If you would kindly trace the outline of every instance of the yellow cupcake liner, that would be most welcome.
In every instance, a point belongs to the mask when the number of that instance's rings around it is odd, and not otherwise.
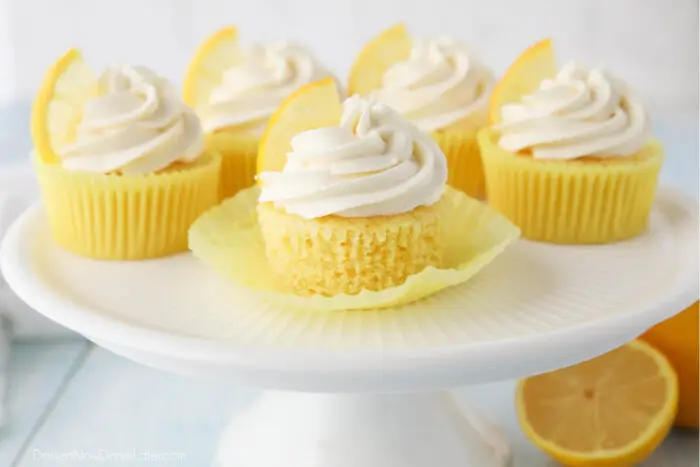
[[[343,293],[352,295],[365,290],[381,290],[401,284],[410,276],[419,272],[428,266],[440,266],[442,262],[442,251],[440,226],[442,222],[442,204],[449,202],[449,198],[444,198],[434,205],[419,207],[410,212],[391,216],[380,216],[358,219],[330,216],[318,219],[305,219],[276,208],[272,203],[258,204],[258,218],[269,264],[277,277],[277,284],[280,290],[306,296],[319,294],[333,296]]]
[[[476,132],[469,132],[446,130],[431,133],[433,137],[444,153],[447,160],[448,170],[448,185],[464,192],[471,197],[479,199],[484,199],[486,195],[484,174]]]
[[[465,282],[491,262],[519,237],[519,230],[505,218],[487,206],[449,187],[445,192],[446,202],[442,203],[444,224],[443,253],[444,263],[441,268],[428,267],[408,278],[403,284],[378,291],[365,290],[355,295],[338,295],[330,297],[319,295],[305,297],[281,292],[273,279],[275,275],[268,264],[263,240],[257,216],[259,189],[253,186],[209,211],[196,221],[190,229],[189,242],[193,254],[220,274],[238,284],[249,288],[261,294],[264,299],[287,308],[311,311],[331,311],[385,308],[408,303],[425,297],[451,286]]]
[[[577,160],[536,160],[528,156],[509,152],[497,145],[498,134],[489,129],[484,129],[478,135],[484,166],[489,204],[521,228],[524,239],[563,244],[588,244],[607,243],[627,239],[638,235],[646,228],[656,191],[659,173],[664,159],[663,147],[656,141],[649,143],[635,156],[624,158]]]
[[[228,132],[224,131],[206,135],[207,147],[213,152],[221,154],[222,161],[221,170],[220,195],[221,200],[231,197],[243,189],[248,188],[254,185],[257,168],[257,157],[259,142],[259,137],[253,134],[245,133]]]
[[[76,254],[96,259],[115,260],[137,260],[164,256],[188,250],[187,232],[191,224],[203,213],[219,202],[219,175],[221,160],[217,154],[208,153],[194,163],[153,174],[134,176],[125,176],[114,174],[99,174],[66,170],[58,164],[46,164],[35,153],[33,159],[52,235],[61,246]]]

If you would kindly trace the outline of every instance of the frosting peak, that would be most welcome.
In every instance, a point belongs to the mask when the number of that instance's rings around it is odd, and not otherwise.
[[[306,218],[317,218],[329,215],[345,217],[367,217],[399,214],[436,203],[442,195],[447,176],[446,158],[431,137],[403,119],[386,105],[355,96],[343,102],[343,113],[339,126],[314,129],[297,134],[291,141],[292,149],[282,172],[266,172],[259,175],[263,186],[259,202],[271,202],[290,213]]]
[[[182,104],[175,89],[165,80],[149,69],[129,66],[115,66],[107,69],[99,79],[99,96],[84,103],[82,119],[77,127],[75,143],[57,149],[57,155],[66,169],[103,173],[118,172],[127,175],[131,175],[155,172],[166,168],[176,162],[191,162],[203,153],[203,138],[201,126],[193,111]]]
[[[303,47],[288,42],[269,45],[254,44],[242,51],[241,57],[234,66],[224,71],[221,81],[211,94],[208,103],[197,109],[205,131],[209,132],[224,128],[237,128],[261,133],[268,119],[287,96],[305,84],[330,76],[329,72],[319,66],[314,57]]]
[[[543,81],[538,90],[522,97],[520,102],[504,105],[501,110],[501,121],[495,128],[501,132],[499,145],[509,151],[516,152],[526,150],[531,151],[534,158],[547,159],[573,159],[588,156],[608,157],[633,156],[648,142],[651,131],[651,123],[648,113],[641,102],[624,82],[602,69],[587,69],[574,63],[568,63],[554,78]]]
[[[375,96],[425,131],[433,131],[447,127],[469,117],[479,111],[485,111],[488,105],[488,97],[494,82],[490,71],[486,69],[466,44],[449,38],[441,38],[434,39],[416,39],[408,60],[396,64],[387,71],[383,78],[382,88],[376,91]]]

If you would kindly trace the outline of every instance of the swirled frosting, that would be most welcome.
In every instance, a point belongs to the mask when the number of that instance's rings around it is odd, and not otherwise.
[[[428,206],[437,202],[442,195],[447,177],[447,167],[444,155],[432,138],[382,103],[353,96],[344,102],[340,125],[309,130],[296,135],[291,142],[292,148],[283,171],[262,173],[259,177],[262,183],[260,202],[270,202],[290,213],[309,219],[332,215],[344,217],[367,217],[405,213],[421,206]]]
[[[57,149],[57,155],[66,169],[100,173],[118,173],[129,175],[157,172],[177,162],[191,162],[203,153],[203,132],[199,121],[194,112],[181,102],[175,89],[165,80],[150,70],[142,67],[116,66],[107,69],[99,78],[100,93],[97,97],[84,103],[82,117],[76,129],[75,143]]]
[[[281,43],[270,45],[255,44],[242,51],[241,59],[232,67],[224,71],[221,81],[211,94],[208,103],[197,109],[206,132],[229,128],[261,133],[270,117],[287,96],[305,84],[330,76],[329,72],[320,66],[308,50],[298,45],[289,43]]]
[[[489,96],[494,81],[491,73],[465,44],[449,38],[415,39],[409,59],[395,64],[384,74],[382,88],[375,92],[375,97],[388,105],[426,131],[439,130],[472,116],[476,112],[483,112],[487,109]]]
[[[520,102],[503,105],[501,112],[501,122],[495,127],[501,134],[498,145],[511,152],[530,151],[535,159],[574,159],[587,156],[610,157],[622,157],[635,155],[649,140],[651,132],[651,123],[649,115],[641,101],[635,96],[626,83],[601,69],[588,69],[570,62],[554,78],[543,81],[537,91],[522,97]]]

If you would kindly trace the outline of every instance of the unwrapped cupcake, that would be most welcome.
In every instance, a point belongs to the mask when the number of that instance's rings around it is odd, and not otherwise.
[[[363,290],[380,290],[401,284],[410,276],[428,267],[442,264],[442,248],[440,236],[440,205],[447,177],[446,158],[432,139],[383,104],[354,96],[344,102],[339,125],[305,131],[293,137],[284,170],[260,173],[261,191],[258,215],[269,261],[279,278],[285,281],[289,290],[306,295],[355,294]]]
[[[441,149],[431,137],[382,102],[357,96],[342,100],[332,79],[324,79],[294,92],[274,114],[259,149],[259,186],[244,190],[201,216],[190,229],[190,247],[196,256],[228,278],[282,304],[308,310],[331,310],[381,308],[413,301],[469,279],[505,249],[519,234],[517,228],[488,206],[446,185],[447,164]]]
[[[59,244],[77,254],[100,259],[132,260],[158,257],[187,250],[187,230],[194,220],[218,201],[220,157],[204,151],[203,134],[200,123],[194,112],[181,102],[175,89],[165,80],[149,69],[128,65],[108,67],[98,78],[83,60],[79,52],[73,49],[60,58],[48,71],[34,103],[32,118],[32,132],[35,148],[33,158],[52,234]]]
[[[651,137],[651,121],[647,110],[639,98],[624,81],[605,70],[569,63],[557,72],[551,41],[545,40],[531,47],[516,60],[494,91],[491,106],[492,126],[479,134],[490,204],[522,229],[523,237],[534,240],[566,244],[611,242],[637,236],[646,227],[656,190],[658,178],[664,157],[661,145]]]
[[[488,124],[488,109],[489,99],[494,80],[492,74],[475,54],[465,43],[451,37],[421,38],[412,38],[403,25],[398,25],[383,32],[366,45],[357,58],[349,77],[349,94],[370,95],[385,103],[428,133],[437,141],[447,158],[449,170],[448,183],[473,197],[483,198],[485,194],[483,173],[476,136],[478,131]]]
[[[184,101],[195,109],[201,119],[207,138],[207,147],[222,155],[221,198],[228,198],[240,190],[253,185],[259,142],[270,117],[287,96],[305,84],[331,75],[304,46],[289,42],[283,42],[266,45],[255,43],[245,47],[240,44],[235,27],[227,27],[211,35],[198,49],[187,71],[183,91]]]

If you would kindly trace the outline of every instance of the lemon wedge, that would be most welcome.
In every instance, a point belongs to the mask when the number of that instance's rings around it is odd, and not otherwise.
[[[237,28],[230,26],[221,29],[214,33],[202,43],[196,52],[186,71],[183,87],[183,102],[193,108],[207,102],[214,88],[219,85],[224,71],[237,63],[241,57],[241,51],[239,46]]]
[[[304,131],[339,124],[342,110],[340,97],[335,80],[331,78],[326,78],[302,87],[290,95],[280,106],[272,116],[262,137],[258,154],[257,167],[257,173],[282,170],[286,162],[287,153],[291,150],[291,141],[294,136]]]
[[[489,118],[492,124],[500,121],[500,110],[503,104],[516,101],[522,96],[536,91],[543,80],[554,77],[557,71],[556,59],[551,39],[545,39],[529,47],[515,60],[494,88],[489,103]]]
[[[348,81],[348,95],[358,94],[366,95],[382,86],[383,75],[395,64],[409,58],[412,46],[412,40],[408,32],[403,24],[398,24],[382,32],[367,44],[360,53],[351,69]]]
[[[70,49],[55,62],[48,70],[44,76],[41,86],[34,101],[31,116],[31,132],[34,145],[39,157],[46,163],[52,163],[59,162],[55,151],[75,141],[77,127],[82,118],[83,106],[85,102],[98,94],[98,83],[95,73],[85,62],[79,50],[75,49]]]

